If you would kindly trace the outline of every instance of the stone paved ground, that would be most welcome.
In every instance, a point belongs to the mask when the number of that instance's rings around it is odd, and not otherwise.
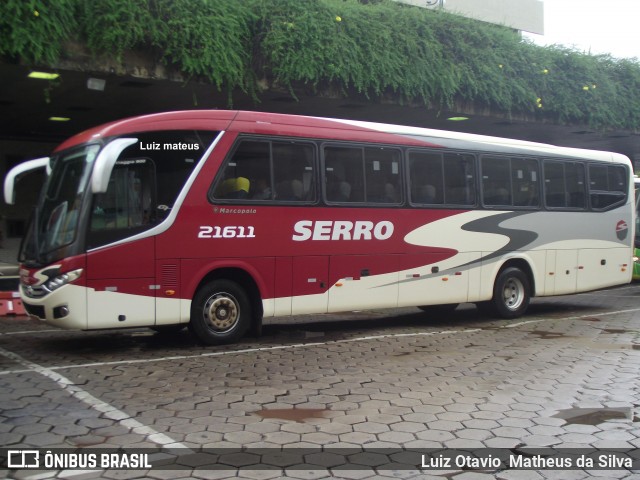
[[[596,293],[534,300],[527,316],[512,322],[481,317],[472,305],[462,305],[454,314],[430,316],[418,310],[367,311],[307,318],[278,319],[266,327],[263,337],[231,346],[213,348],[196,345],[187,332],[167,337],[143,329],[113,332],[71,332],[58,330],[24,318],[0,319],[0,446],[12,448],[177,448],[179,452],[204,448],[227,453],[223,460],[239,469],[195,468],[211,460],[192,455],[183,469],[121,470],[4,470],[9,478],[149,478],[256,479],[386,478],[523,479],[640,478],[639,470],[519,470],[511,468],[400,469],[389,465],[385,453],[399,448],[417,452],[429,449],[520,449],[527,447],[640,449],[640,284]],[[284,448],[283,454],[269,456],[281,469],[258,469],[246,458],[253,450]],[[333,454],[320,454],[321,446],[335,449]],[[344,470],[344,454],[355,448]],[[249,449],[238,453],[224,448]]]

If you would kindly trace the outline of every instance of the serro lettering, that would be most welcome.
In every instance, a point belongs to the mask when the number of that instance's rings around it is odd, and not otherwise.
[[[388,221],[382,221],[375,223],[371,221],[322,221],[300,220],[294,226],[294,233],[291,240],[297,241],[318,240],[386,240],[390,238],[394,231],[394,226],[392,222]]]

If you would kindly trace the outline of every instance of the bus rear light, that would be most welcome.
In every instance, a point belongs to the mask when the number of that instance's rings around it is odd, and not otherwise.
[[[81,276],[83,269],[78,269],[72,271],[61,274],[48,280],[43,286],[48,292],[52,292],[63,286],[76,280]]]

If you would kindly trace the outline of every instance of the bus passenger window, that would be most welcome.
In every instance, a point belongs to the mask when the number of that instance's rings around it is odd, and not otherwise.
[[[218,179],[213,192],[213,197],[219,199],[245,199],[261,197],[261,199],[270,199],[272,188],[270,169],[270,142],[247,140],[241,142],[225,165],[222,173],[222,177]]]
[[[315,201],[315,148],[312,143],[305,142],[244,139],[238,144],[232,155],[226,162],[218,178],[214,183],[212,197],[219,200],[240,200],[250,202],[275,201],[288,202]]]
[[[536,159],[516,158],[511,159],[511,170],[514,201],[514,206],[529,207],[535,207],[539,206],[539,182],[538,163]]]
[[[544,179],[544,187],[545,205],[550,208],[559,208],[582,209],[586,208],[586,194],[585,173],[584,164],[581,163],[560,161],[545,161],[543,165]]]
[[[382,204],[396,204],[400,202],[401,198],[401,186],[400,163],[401,155],[399,150],[381,147],[379,148],[365,148],[365,165],[366,201],[371,203]]]
[[[512,206],[511,190],[510,159],[498,157],[483,157],[481,166],[482,170],[482,178],[483,200],[485,205],[490,206]]]
[[[411,202],[418,204],[440,204],[444,203],[444,179],[442,155],[436,153],[412,151],[409,155],[409,170]]]
[[[599,210],[603,210],[623,202],[626,198],[626,191],[627,187],[626,176],[626,170],[622,166],[601,165],[591,164],[589,167],[589,183],[590,199],[592,208]]]
[[[545,203],[547,207],[556,208],[566,207],[567,204],[566,199],[564,166],[564,162],[548,161],[544,163],[544,187]]]
[[[301,142],[272,142],[272,157],[275,192],[275,199],[288,202],[315,201],[315,148],[312,144]]]
[[[461,205],[470,206],[476,204],[475,191],[475,169],[473,156],[460,154],[444,154],[444,190],[445,196],[444,203],[451,205]]]
[[[359,147],[341,147],[329,146],[324,148],[325,185],[326,199],[331,202],[364,202],[364,195],[363,148]]]
[[[568,195],[567,202],[568,202],[567,206],[571,208],[584,209],[586,208],[586,192],[585,171],[584,164],[580,163],[567,163],[565,166],[565,181]]]

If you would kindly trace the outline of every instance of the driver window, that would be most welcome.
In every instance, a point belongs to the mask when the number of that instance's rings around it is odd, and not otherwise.
[[[192,174],[194,169],[215,137],[217,132],[197,131],[181,131],[157,131],[135,134],[139,141],[124,150],[115,164],[105,193],[94,195],[90,214],[87,241],[88,248],[93,248],[111,243],[138,234],[151,228],[166,219],[171,213],[176,202]]]
[[[153,160],[146,158],[118,160],[115,165],[108,186],[107,192],[95,196],[91,211],[89,243],[91,247],[108,243],[140,232],[148,228],[155,223],[156,218],[155,203],[155,166]]]
[[[136,159],[120,160],[116,163],[110,179],[107,192],[96,196],[93,207],[91,221],[91,231],[140,227],[152,223],[152,213],[151,209],[152,201],[155,169],[153,163],[150,159]]]

